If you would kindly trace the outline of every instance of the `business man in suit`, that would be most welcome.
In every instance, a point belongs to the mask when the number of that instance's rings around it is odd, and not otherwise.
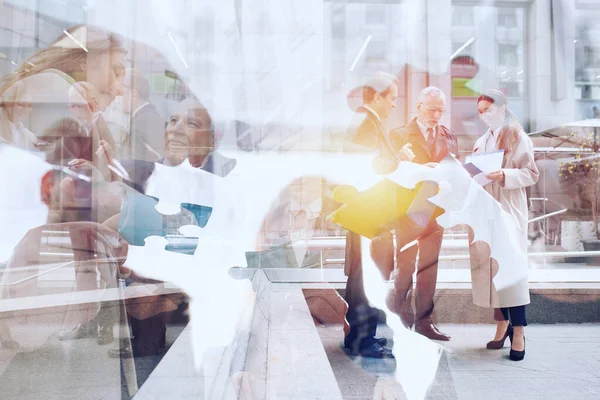
[[[153,162],[141,159],[125,160],[121,162],[131,178],[128,183],[140,192],[144,193],[147,181],[154,171],[154,162],[170,166],[178,166],[187,158],[192,166],[206,171],[221,177],[226,177],[237,164],[237,160],[225,156],[218,151],[221,137],[215,130],[213,121],[207,109],[197,100],[193,98],[188,98],[178,103],[161,135],[165,156]]]
[[[150,103],[150,86],[148,80],[140,74],[130,69],[125,78],[123,85],[124,90],[123,101],[123,110],[131,116],[129,132],[122,137],[119,151],[121,160],[132,160],[157,161],[163,157],[164,151],[164,145],[163,134],[165,127],[165,121],[160,115],[154,105]]]
[[[227,176],[236,165],[237,161],[221,154],[217,151],[220,141],[220,136],[215,131],[212,119],[206,108],[196,98],[188,98],[177,104],[162,135],[164,146],[164,157],[155,162],[170,166],[178,166],[187,159],[192,167],[202,169],[221,177]],[[166,323],[170,315],[162,310],[171,305],[173,299],[163,296],[155,298],[154,309],[162,312],[155,314],[155,310],[149,313],[142,312],[139,303],[129,309],[130,323],[136,339],[132,341],[134,348],[133,355],[145,355],[154,354],[160,350],[165,344]],[[144,193],[147,187],[147,183],[155,170],[155,163],[143,160],[130,160],[122,162],[130,177],[127,183],[139,192]],[[126,348],[111,349],[109,353],[110,357],[129,357],[132,353],[132,349]],[[186,225],[178,220],[172,220],[174,233],[165,229],[164,234],[174,234],[180,226]],[[144,306],[144,311],[152,308],[150,302],[146,299]],[[138,277],[135,277],[132,281],[145,282]]]
[[[399,314],[406,327],[415,326],[415,331],[431,339],[446,341],[451,337],[439,331],[432,322],[430,317],[433,311],[439,256],[443,235],[443,228],[433,219],[420,236],[416,244],[401,251],[411,238],[403,239],[403,232],[409,232],[410,228],[406,226],[401,230],[396,230],[396,267],[393,274],[394,280],[394,289],[388,299],[388,304],[391,310]],[[390,144],[396,153],[409,144],[414,155],[413,162],[434,167],[449,154],[458,155],[458,145],[456,136],[439,122],[445,112],[445,96],[438,87],[428,87],[421,91],[417,107],[418,116],[407,125],[390,132]],[[411,304],[413,287],[412,276],[415,270],[415,263],[417,269],[414,312]]]
[[[383,122],[395,107],[398,93],[398,81],[394,76],[383,73],[378,73],[368,79],[362,89],[362,96],[363,104],[356,109],[362,121],[350,135],[349,142],[345,146],[345,151],[376,151],[378,154],[373,162],[373,168],[377,173],[386,174],[392,172],[397,168],[400,156],[408,148],[402,148],[396,153],[389,142],[389,136]],[[350,327],[349,331],[344,340],[344,344],[351,354],[375,358],[393,358],[391,350],[385,347],[387,339],[375,337],[377,326],[379,310],[370,306],[364,290],[361,244],[361,236],[349,231],[347,238],[344,270],[348,277],[346,286],[345,297],[348,304],[347,320]]]

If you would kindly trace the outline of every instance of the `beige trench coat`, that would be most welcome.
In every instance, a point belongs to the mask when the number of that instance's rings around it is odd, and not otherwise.
[[[516,219],[519,231],[514,233],[519,236],[519,242],[522,247],[521,252],[524,256],[521,263],[513,267],[524,269],[523,278],[511,285],[500,290],[496,290],[493,279],[500,267],[496,261],[490,258],[490,248],[488,244],[483,242],[475,242],[470,245],[471,268],[473,295],[474,304],[484,307],[511,307],[529,304],[530,300],[527,276],[528,267],[527,246],[528,205],[525,188],[535,184],[538,179],[539,173],[534,160],[533,145],[526,133],[521,131],[516,150],[505,155],[502,168],[505,176],[505,183],[492,182],[483,188],[489,193],[501,204],[502,208]],[[474,145],[474,154],[485,152],[487,142],[494,139],[489,129]],[[471,231],[469,238],[470,242],[474,239]]]

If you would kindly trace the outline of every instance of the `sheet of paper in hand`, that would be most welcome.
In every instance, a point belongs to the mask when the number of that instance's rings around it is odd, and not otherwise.
[[[487,178],[487,174],[501,169],[503,160],[504,150],[499,150],[497,151],[475,154],[466,157],[464,166],[474,180],[482,186],[486,185],[492,181]]]
[[[474,177],[483,172],[472,163],[470,162],[463,165],[463,166],[469,173],[471,177]]]

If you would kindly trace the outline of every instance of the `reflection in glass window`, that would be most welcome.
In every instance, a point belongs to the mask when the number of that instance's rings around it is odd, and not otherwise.
[[[381,61],[381,60],[385,61],[386,57],[387,48],[387,44],[383,41],[378,41],[373,40],[369,44],[367,48],[367,60],[370,61]]]
[[[387,20],[386,15],[386,10],[385,6],[379,5],[368,5],[366,13],[366,23],[371,24],[378,25],[385,24]]]
[[[345,34],[345,8],[343,4],[334,3],[332,4],[331,15],[332,37],[337,38],[343,38]]]
[[[452,86],[452,129],[459,134],[476,136],[483,127],[472,105],[473,98],[487,88],[495,88],[501,90],[507,97],[520,99],[511,101],[511,108],[523,123],[529,119],[527,103],[527,83],[528,71],[525,67],[527,48],[526,32],[527,28],[526,7],[516,4],[512,6],[493,6],[486,2],[477,2],[475,6],[469,7],[458,5],[453,6],[451,38],[452,48],[451,66]]]
[[[594,107],[600,107],[600,32],[597,26],[597,22],[600,15],[600,8],[595,10],[585,9],[580,9],[576,11],[575,18],[575,38],[574,42],[575,56],[575,83],[576,113],[577,119],[586,119],[595,117]]]
[[[473,13],[474,7],[470,7],[455,6],[453,9],[452,18],[452,22],[454,26],[474,26],[474,17]]]
[[[517,26],[517,16],[516,9],[512,8],[498,8],[497,20],[500,27],[507,27],[511,28]]]
[[[498,44],[498,61],[500,66],[514,67],[518,65],[518,61],[517,46],[509,44]]]
[[[455,54],[462,56],[474,56],[475,54],[475,50],[474,46],[470,45],[464,45],[467,43],[459,42],[453,42],[452,45],[452,53]],[[457,53],[459,50],[460,49],[460,53]]]

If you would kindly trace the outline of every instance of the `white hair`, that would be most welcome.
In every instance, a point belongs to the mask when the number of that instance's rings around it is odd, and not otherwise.
[[[433,86],[429,86],[421,91],[419,95],[419,100],[420,102],[424,102],[428,97],[436,97],[441,98],[444,102],[445,100],[445,96],[443,92],[440,88]]]

